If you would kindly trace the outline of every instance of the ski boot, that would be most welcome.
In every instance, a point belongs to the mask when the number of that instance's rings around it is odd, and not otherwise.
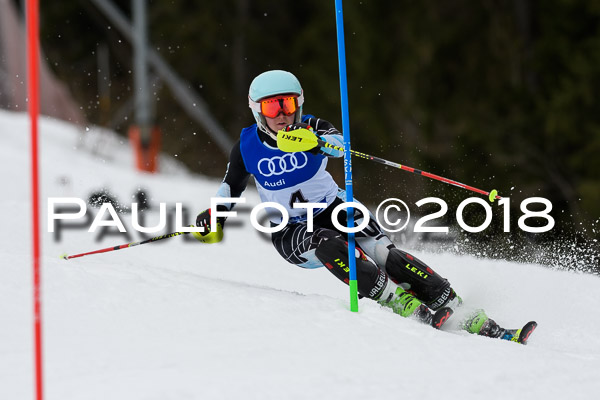
[[[450,308],[444,307],[432,313],[430,309],[418,299],[410,293],[390,282],[386,288],[388,293],[384,290],[383,294],[378,302],[383,305],[391,308],[395,313],[404,317],[408,317],[430,325],[437,329],[440,329],[453,312]],[[395,286],[395,291],[389,290],[391,285]]]
[[[526,345],[531,334],[537,326],[536,321],[529,321],[522,329],[506,329],[501,327],[493,320],[488,317],[483,310],[478,310],[463,322],[462,329],[466,330],[467,332],[483,336],[516,342]]]

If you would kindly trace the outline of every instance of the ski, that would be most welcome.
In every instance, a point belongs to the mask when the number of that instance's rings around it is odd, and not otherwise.
[[[449,318],[453,313],[452,309],[448,307],[443,307],[436,311],[433,315],[431,323],[432,327],[436,329],[441,329],[442,326],[446,323]]]
[[[530,336],[533,333],[537,326],[537,322],[531,321],[524,325],[521,329],[506,329],[502,336],[500,336],[500,339],[507,340],[525,345],[527,344]]]
[[[492,319],[488,317],[482,309],[476,311],[462,323],[461,329],[473,334],[477,334],[481,336],[505,340],[523,344],[527,344],[530,336],[537,327],[537,322],[533,321],[528,322],[521,329],[507,329],[500,326]]]

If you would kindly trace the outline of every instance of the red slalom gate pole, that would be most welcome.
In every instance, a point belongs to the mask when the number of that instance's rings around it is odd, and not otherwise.
[[[28,105],[31,127],[31,167],[32,201],[33,280],[34,330],[35,384],[36,400],[43,400],[42,339],[41,296],[40,252],[39,195],[38,139],[39,90],[39,5],[38,0],[27,0],[26,7],[27,42],[28,88]]]

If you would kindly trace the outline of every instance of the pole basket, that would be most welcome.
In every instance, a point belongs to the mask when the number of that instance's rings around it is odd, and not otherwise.
[[[161,135],[160,128],[156,127],[152,127],[149,133],[148,138],[144,138],[142,131],[139,126],[133,125],[129,128],[128,134],[130,142],[134,151],[136,168],[141,171],[144,171],[154,173],[158,171],[158,157],[161,145]]]

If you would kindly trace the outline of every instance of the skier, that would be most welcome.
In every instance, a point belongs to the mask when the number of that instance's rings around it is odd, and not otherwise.
[[[317,146],[308,152],[285,153],[277,148],[277,131],[309,130],[327,143],[343,147],[342,135],[330,122],[311,115],[303,115],[304,92],[298,80],[291,72],[272,70],[258,75],[250,84],[248,101],[256,123],[242,130],[240,138],[233,147],[224,179],[217,193],[217,197],[228,198],[241,196],[252,174],[262,202],[276,202],[286,209],[290,218],[284,229],[272,234],[272,243],[284,260],[303,268],[316,268],[325,266],[332,274],[345,283],[349,282],[347,234],[337,229],[331,221],[333,208],[344,202],[345,194],[325,169],[329,158],[343,157],[342,151]],[[368,227],[356,234],[356,269],[359,294],[392,309],[394,313],[426,323],[440,326],[462,301],[448,282],[419,259],[397,248],[383,231],[371,214]],[[212,243],[222,241],[225,218],[218,216],[216,226],[211,226],[211,209],[197,215],[196,226],[204,228],[204,232],[192,234],[201,242]],[[471,333],[497,337],[506,333],[482,312],[477,312],[463,327]],[[307,230],[307,208],[293,208],[293,203],[327,203],[327,208],[314,210],[313,231]],[[358,209],[354,208],[355,227],[359,225],[365,217]],[[343,211],[338,214],[339,225],[346,226],[347,213]],[[216,210],[231,210],[233,204],[218,205]],[[280,224],[281,217],[270,217],[273,225]]]

